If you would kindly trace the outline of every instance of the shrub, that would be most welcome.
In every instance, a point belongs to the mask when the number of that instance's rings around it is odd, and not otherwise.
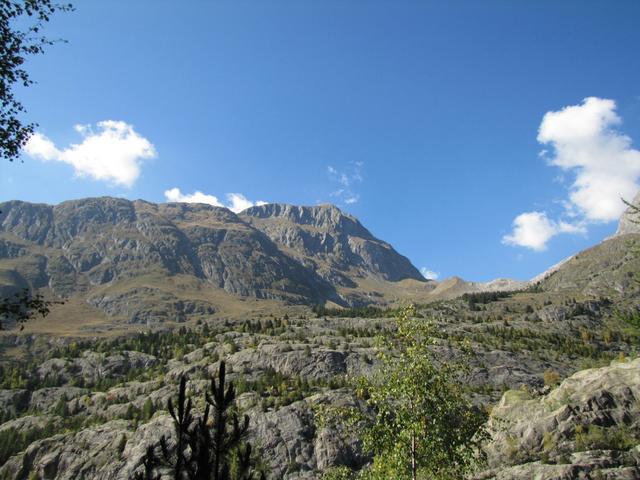
[[[560,381],[560,374],[556,371],[552,369],[548,369],[544,372],[543,377],[544,383],[546,386],[553,387],[557,385]]]

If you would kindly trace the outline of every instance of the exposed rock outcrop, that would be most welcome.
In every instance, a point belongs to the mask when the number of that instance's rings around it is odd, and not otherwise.
[[[566,379],[548,395],[537,397],[525,391],[507,391],[499,404],[493,409],[489,424],[493,438],[486,448],[490,470],[477,478],[504,480],[522,480],[534,478],[542,480],[556,480],[589,478],[628,479],[640,477],[640,359],[627,362],[617,362],[608,367],[581,371]]]
[[[179,322],[192,317],[202,318],[218,310],[217,306],[203,299],[203,292],[224,292],[236,296],[280,300],[296,303],[321,303],[331,301],[339,305],[366,304],[379,301],[379,293],[359,290],[358,279],[372,277],[383,283],[407,279],[424,281],[416,268],[387,243],[377,239],[354,218],[333,206],[299,207],[276,204],[250,208],[238,216],[228,209],[202,204],[161,204],[105,197],[68,201],[54,206],[15,201],[0,204],[0,288],[6,296],[26,287],[35,289],[48,288],[59,297],[79,296],[109,317],[130,323],[156,323],[169,320]],[[174,278],[179,278],[182,287],[172,287]],[[350,289],[344,295],[341,288]]]
[[[404,257],[400,255],[387,243],[376,238],[356,219],[331,205],[321,205],[310,207],[304,207],[282,204],[269,204],[249,208],[241,213],[240,217],[264,233],[280,247],[292,252],[301,262],[314,266],[326,280],[335,281],[344,286],[350,286],[349,275],[345,273],[353,270],[360,276],[373,275],[388,281],[396,281],[408,278],[425,281],[419,271]]]

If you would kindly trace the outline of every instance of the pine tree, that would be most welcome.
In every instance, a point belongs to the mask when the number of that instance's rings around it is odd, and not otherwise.
[[[150,419],[153,415],[154,411],[154,406],[150,398],[147,398],[147,399],[144,404],[142,410],[142,419],[146,421]]]
[[[203,415],[196,419],[192,414],[193,404],[186,394],[186,377],[181,378],[176,406],[170,399],[168,403],[169,412],[173,420],[176,437],[176,444],[174,448],[170,448],[165,437],[160,438],[160,447],[161,455],[157,455],[153,447],[148,448],[143,464],[145,472],[136,474],[136,480],[156,480],[160,478],[157,472],[158,467],[170,468],[174,480],[253,480],[256,473],[253,463],[251,445],[245,441],[250,419],[245,415],[241,420],[234,411],[235,389],[232,383],[226,384],[226,370],[224,362],[220,362],[218,379],[212,378],[210,390],[205,396],[205,409]],[[265,479],[262,472],[259,478]]]

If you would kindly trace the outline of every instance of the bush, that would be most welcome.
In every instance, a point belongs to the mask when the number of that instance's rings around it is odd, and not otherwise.
[[[639,440],[629,427],[625,426],[616,426],[607,428],[591,424],[586,432],[581,424],[575,428],[574,435],[575,447],[576,451],[601,450],[614,450],[625,451],[631,448],[637,444]]]
[[[544,383],[546,386],[553,387],[557,385],[560,381],[560,374],[556,371],[552,369],[548,369],[544,372],[543,377]]]

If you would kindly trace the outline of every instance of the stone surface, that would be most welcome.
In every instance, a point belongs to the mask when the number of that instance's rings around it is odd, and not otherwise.
[[[526,391],[507,391],[491,414],[489,425],[492,437],[486,448],[489,467],[493,469],[477,478],[494,478],[498,480],[530,479],[551,480],[590,478],[637,478],[640,473],[640,378],[640,359],[626,362],[617,362],[608,367],[580,371],[566,379],[553,391],[543,396],[534,396]]]
[[[408,279],[425,282],[416,268],[388,244],[374,237],[354,218],[332,206],[298,207],[275,204],[251,208],[239,215],[224,208],[200,204],[160,204],[103,197],[63,202],[54,206],[15,201],[0,204],[0,288],[6,295],[25,287],[50,289],[58,297],[81,295],[88,304],[106,315],[130,323],[152,324],[167,321],[181,322],[193,317],[202,318],[218,310],[216,304],[204,299],[202,291],[216,290],[233,295],[298,303],[323,303],[328,300],[340,305],[365,304],[379,301],[380,292],[360,291],[358,280],[370,277],[382,282]],[[186,288],[172,288],[176,276]],[[340,293],[343,287],[351,290]]]

